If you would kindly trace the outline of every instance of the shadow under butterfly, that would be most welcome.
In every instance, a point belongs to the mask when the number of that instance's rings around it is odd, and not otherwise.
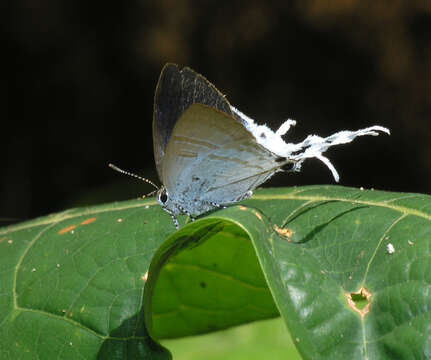
[[[313,157],[317,158],[325,163],[331,171],[336,181],[340,180],[338,174],[331,162],[322,155],[330,146],[351,142],[355,137],[365,135],[378,135],[378,130],[389,134],[389,130],[378,125],[355,131],[342,131],[325,138],[312,134],[299,144],[286,143],[282,138],[291,127],[297,123],[293,120],[286,120],[275,133],[265,125],[258,125],[251,119],[229,104],[224,95],[204,77],[187,67],[180,69],[177,65],[168,63],[163,68],[155,92],[153,123],[153,134],[154,154],[157,171],[163,185],[159,188],[152,182],[110,164],[113,169],[148,182],[157,188],[158,203],[171,215],[176,228],[180,228],[176,216],[182,214],[188,215],[192,219],[211,210],[243,200],[251,196],[254,190],[277,172],[290,165],[290,171],[299,171],[304,160]]]

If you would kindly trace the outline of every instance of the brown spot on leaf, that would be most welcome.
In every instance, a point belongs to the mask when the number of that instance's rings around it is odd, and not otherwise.
[[[147,281],[148,277],[148,271],[140,278],[144,281]]]
[[[73,225],[69,226],[63,229],[58,232],[59,235],[62,235],[69,232],[73,230],[77,227],[76,225]]]
[[[240,204],[239,209],[243,211],[247,210],[247,207],[246,207],[242,205],[241,206]]]
[[[255,214],[258,219],[262,221],[262,217],[260,213],[256,212]]]
[[[361,287],[357,292],[349,293],[345,293],[345,294],[349,307],[356,312],[363,318],[370,312],[371,302],[372,293],[364,287]],[[365,300],[367,303],[365,306],[359,307],[359,303],[363,303]]]
[[[283,237],[284,237],[290,242],[292,237],[294,233],[293,231],[287,228],[281,228],[276,225],[274,225],[274,229],[277,233]]]
[[[94,220],[95,222],[97,218],[95,217],[91,218],[85,220],[81,222],[81,225],[86,225],[94,222]]]

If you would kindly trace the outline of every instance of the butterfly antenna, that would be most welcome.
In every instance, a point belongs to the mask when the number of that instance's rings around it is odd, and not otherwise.
[[[121,173],[138,179],[148,183],[152,185],[157,190],[160,188],[151,181],[150,180],[143,177],[139,176],[135,174],[124,170],[110,163],[110,164],[107,165],[112,168],[114,170]],[[149,194],[152,194],[156,191],[153,191],[153,192]]]
[[[143,199],[148,197],[152,197],[158,190],[155,190],[147,194],[143,195],[142,196]]]

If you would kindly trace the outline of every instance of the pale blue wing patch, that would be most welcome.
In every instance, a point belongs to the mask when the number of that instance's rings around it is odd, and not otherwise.
[[[198,104],[189,107],[175,126],[169,143],[166,150],[166,154],[163,166],[164,182],[169,194],[171,202],[179,205],[194,215],[198,215],[214,207],[210,203],[228,204],[239,200],[265,181],[281,167],[292,161],[281,158],[257,143],[252,133],[234,118],[212,108]]]

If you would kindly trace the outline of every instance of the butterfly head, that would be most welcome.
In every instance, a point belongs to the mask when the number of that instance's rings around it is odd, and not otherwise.
[[[167,207],[169,200],[169,195],[167,190],[163,185],[157,192],[157,199],[160,205],[165,208],[166,207]]]
[[[161,186],[161,187],[157,192],[157,198],[158,202],[162,207],[167,212],[172,215],[187,214],[189,213],[176,201],[170,195],[168,191],[165,186]]]
[[[179,229],[179,223],[176,217],[176,215],[178,215],[184,213],[182,207],[177,204],[171,199],[167,190],[165,186],[161,186],[161,187],[157,192],[157,198],[158,202],[162,207],[171,217],[176,228],[177,229]]]

